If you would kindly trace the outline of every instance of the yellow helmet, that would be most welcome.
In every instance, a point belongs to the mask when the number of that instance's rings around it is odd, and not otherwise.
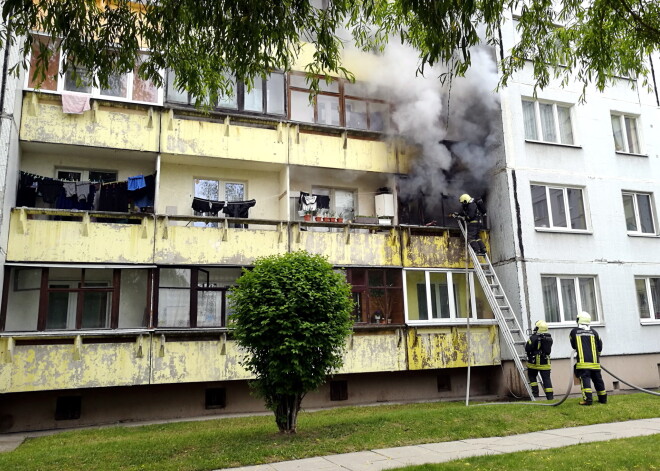
[[[470,195],[466,193],[467,194],[463,194],[459,197],[459,201],[462,203],[469,203],[471,199],[472,199]]]
[[[543,320],[538,320],[535,325],[536,327],[535,331],[536,330],[540,333],[546,333],[548,332],[548,328],[547,323]]]
[[[578,324],[589,325],[591,322],[591,317],[589,313],[585,311],[582,311],[577,317],[577,322]]]

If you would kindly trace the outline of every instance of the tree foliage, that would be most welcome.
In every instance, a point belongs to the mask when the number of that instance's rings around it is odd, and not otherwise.
[[[521,41],[512,49],[505,50],[500,65],[503,84],[529,60],[532,64],[537,86],[544,87],[553,78],[574,78],[586,84],[595,83],[601,90],[614,75],[647,76],[647,57],[660,43],[660,3],[655,0],[404,0],[329,0],[325,9],[322,0],[97,0],[5,0],[2,15],[7,24],[1,36],[21,38],[24,53],[29,54],[33,31],[46,31],[66,55],[71,67],[85,67],[104,86],[112,73],[129,71],[138,65],[140,74],[160,85],[162,81],[159,71],[167,67],[175,71],[178,89],[187,89],[193,96],[214,99],[231,88],[228,74],[247,83],[273,69],[290,70],[300,52],[301,41],[313,43],[316,51],[310,63],[305,65],[307,72],[352,76],[341,64],[342,38],[348,30],[354,43],[363,48],[383,47],[389,40],[399,40],[419,50],[421,72],[428,65],[445,62],[453,73],[463,74],[470,65],[470,48],[481,42],[497,47],[501,45],[500,24],[511,11],[516,19]],[[138,48],[152,51],[145,61],[139,62]],[[51,52],[43,46],[39,54],[44,62]],[[39,73],[46,72],[43,61]]]
[[[238,343],[248,354],[242,364],[257,377],[252,383],[257,394],[265,399],[266,406],[274,412],[279,431],[295,434],[298,413],[305,394],[317,388],[326,381],[328,375],[341,366],[344,341],[351,331],[352,323],[350,316],[353,306],[350,296],[351,290],[343,275],[334,271],[332,266],[324,258],[304,252],[297,252],[260,258],[256,261],[253,269],[245,271],[229,295],[234,311],[233,318],[234,335]]]

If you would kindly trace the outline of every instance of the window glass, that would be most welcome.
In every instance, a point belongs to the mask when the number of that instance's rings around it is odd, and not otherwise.
[[[186,268],[161,268],[159,275],[159,283],[160,287],[177,288],[189,288],[190,286],[191,278],[190,269]]]
[[[28,88],[37,88],[37,86],[43,90],[47,90],[56,91],[58,82],[59,70],[59,52],[56,51],[56,43],[50,41],[50,39],[44,36],[39,36],[35,35],[32,46],[32,50],[28,80]],[[34,81],[34,76],[36,69],[37,58],[41,48],[46,48],[52,52],[47,65],[46,76],[43,81],[38,78]]]
[[[566,214],[564,202],[564,192],[562,189],[550,188],[549,191],[551,204],[552,218],[552,222],[553,226],[558,227],[567,227]]]
[[[571,221],[571,228],[583,230],[586,229],[586,221],[583,198],[582,197],[582,190],[571,188],[566,189]]]
[[[245,201],[245,185],[242,183],[225,183],[225,197],[224,195],[226,201]]]
[[[535,106],[534,102],[528,101],[522,101],[523,108],[524,126],[526,139],[534,140],[538,140],[536,119],[535,110]]]
[[[644,233],[651,233],[651,234],[655,232],[654,228],[650,195],[646,194],[637,194],[637,207],[638,207],[641,230]]]
[[[89,170],[89,180],[95,182],[110,182],[117,181],[118,177],[116,171],[109,171]]]
[[[346,123],[347,127],[364,130],[368,129],[367,116],[367,102],[363,101],[346,99],[345,101]]]
[[[645,278],[636,278],[635,283],[637,296],[638,306],[640,318],[645,319],[650,318],[650,311],[649,300],[647,295],[646,280]]]
[[[110,319],[110,305],[111,293],[107,292],[95,292],[91,291],[78,294],[84,298],[83,304],[82,323],[82,329],[104,328],[108,328]],[[103,287],[108,286],[104,283],[86,283],[85,287]]]
[[[635,214],[633,195],[631,194],[623,194],[623,199],[624,211],[626,222],[626,226],[628,231],[637,231],[637,226]]]
[[[207,327],[222,326],[222,306],[224,294],[223,291],[198,291],[197,308],[197,327]]]
[[[289,82],[291,87],[303,88],[307,89],[308,87],[307,81],[305,76],[303,75],[291,74],[290,77]]]
[[[344,95],[348,96],[357,97],[368,97],[367,86],[364,82],[354,82],[356,83],[344,82]]]
[[[469,288],[466,282],[466,276],[464,272],[456,273],[452,273],[454,296],[454,300],[456,312],[456,316],[459,318],[467,318],[468,309],[467,300],[467,291]]]
[[[573,144],[573,133],[572,129],[570,112],[570,108],[562,106],[557,106],[557,110],[559,122],[559,128],[560,132],[561,142],[565,144]]]
[[[322,95],[317,95],[318,119],[318,123],[327,125],[338,126],[340,125],[339,107],[339,98],[337,97]]]
[[[562,301],[563,305],[564,320],[575,320],[577,317],[577,299],[575,289],[575,283],[573,279],[561,279],[560,281]]]
[[[430,280],[431,300],[432,304],[431,317],[435,319],[449,319],[451,316],[449,301],[448,278],[448,273],[430,273],[429,276]]]
[[[598,311],[596,301],[595,282],[594,278],[580,277],[578,279],[580,292],[581,310],[589,312],[594,320],[598,319],[597,315]]]
[[[660,278],[650,278],[649,282],[651,293],[651,298],[653,309],[653,319],[660,319]]]
[[[171,70],[167,70],[167,101],[171,102],[188,104],[188,95],[185,90],[181,90],[176,89],[175,84],[175,73]]]
[[[637,131],[636,120],[635,118],[626,117],[625,120],[626,131],[628,143],[628,151],[632,153],[639,153],[639,147]]]
[[[369,129],[373,131],[384,131],[389,121],[389,112],[390,108],[389,105],[384,103],[372,102],[368,103],[369,111]]]
[[[354,218],[354,210],[355,206],[354,193],[353,191],[341,190],[335,190],[335,199],[334,197],[335,210],[338,217],[343,217],[344,219],[351,220]]]
[[[339,93],[339,82],[336,80],[331,81],[330,83],[326,83],[325,79],[320,79],[319,82],[319,92]]]
[[[617,115],[612,115],[611,118],[612,128],[615,145],[615,151],[624,151],[623,131],[621,125],[621,117]]]
[[[542,288],[545,313],[545,318],[547,322],[560,322],[561,320],[559,306],[559,301],[556,278],[554,277],[542,277]]]
[[[70,65],[65,75],[64,89],[68,91],[84,93],[91,93],[92,89],[91,83],[92,85],[91,77],[86,68],[78,67],[74,74],[74,68]]]
[[[546,195],[546,186],[531,185],[531,189],[533,209],[535,223],[535,227],[550,227],[550,225]]]
[[[127,92],[127,74],[113,74],[108,77],[108,88],[102,87],[100,89],[100,94],[102,95],[116,97],[126,98]]]
[[[263,112],[263,80],[260,78],[255,78],[254,85],[252,89],[248,91],[247,85],[245,86],[244,91],[244,109],[248,111],[252,111]]]
[[[290,94],[291,96],[291,119],[296,121],[314,123],[314,104],[309,102],[309,96],[308,92],[293,91],[293,89]]]
[[[158,100],[158,90],[154,83],[149,79],[144,79],[138,76],[138,68],[146,58],[146,54],[141,54],[134,70],[133,79],[133,100],[150,103],[156,103]]]
[[[267,113],[285,115],[285,104],[284,93],[285,89],[284,84],[284,75],[281,73],[272,73],[267,80]]]
[[[158,327],[190,327],[190,291],[187,289],[175,289],[159,288],[158,319]]]
[[[476,279],[474,285],[475,291],[475,297],[476,317],[479,319],[495,319],[494,314],[491,308],[483,289]]]
[[[195,197],[217,201],[219,200],[219,181],[215,180],[203,179],[194,179],[194,193]]]
[[[553,104],[547,104],[539,103],[539,107],[543,137],[543,140],[549,142],[558,142],[555,128],[555,121],[553,111]]]
[[[48,307],[46,323],[46,330],[52,330],[71,329],[75,328],[75,308],[77,301],[77,293],[65,291],[50,291],[48,294]],[[70,284],[66,283],[49,283],[49,289],[65,290],[71,288]]]
[[[147,290],[149,274],[149,270],[141,269],[123,269],[121,272],[121,286],[119,306],[119,328],[128,328],[147,327],[149,322],[149,306],[147,303],[148,292]]]

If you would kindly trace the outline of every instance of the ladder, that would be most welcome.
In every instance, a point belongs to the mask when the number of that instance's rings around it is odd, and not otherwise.
[[[473,263],[474,270],[481,285],[491,308],[498,322],[500,332],[513,358],[514,363],[528,394],[533,402],[535,399],[528,381],[523,361],[526,362],[527,357],[524,347],[527,342],[520,325],[503,290],[496,273],[487,255],[481,256],[485,261],[481,261],[470,245],[468,240],[467,249]],[[466,224],[464,220],[459,219],[458,224],[467,241]]]

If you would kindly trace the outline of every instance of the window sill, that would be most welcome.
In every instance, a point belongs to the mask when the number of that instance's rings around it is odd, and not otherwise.
[[[655,234],[647,233],[637,233],[629,232],[626,234],[630,237],[637,238],[660,238],[660,235],[653,233]]]
[[[447,319],[440,321],[441,320],[436,321],[422,320],[421,321],[411,320],[406,321],[406,324],[411,327],[439,327],[464,326],[468,323],[463,319]],[[470,325],[497,325],[497,320],[495,319],[470,319]]]
[[[640,319],[640,324],[643,325],[660,325],[660,319]]]
[[[555,323],[547,323],[549,329],[571,329],[577,327],[577,323],[574,321],[569,321],[571,322]],[[591,326],[592,327],[598,328],[605,327],[605,324],[601,322],[595,322],[591,324]]]
[[[570,234],[589,235],[593,235],[593,231],[589,230],[576,230],[561,228],[555,228],[535,227],[535,231],[540,232],[555,233]]]
[[[544,145],[561,147],[578,149],[582,149],[582,145],[568,144],[560,143],[544,141],[535,140],[529,139],[525,139],[526,144],[527,143],[534,144],[539,144]]]
[[[634,153],[622,151],[616,151],[614,152],[618,155],[626,156],[637,157],[648,158],[649,156],[648,154]]]
[[[156,102],[149,102],[139,101],[121,97],[116,97],[96,94],[71,91],[61,91],[27,88],[23,91],[34,93],[43,94],[61,97],[63,93],[67,93],[80,96],[88,96],[92,100],[100,102],[114,102],[126,104],[152,106],[159,107],[163,106],[163,101],[162,97]]]

